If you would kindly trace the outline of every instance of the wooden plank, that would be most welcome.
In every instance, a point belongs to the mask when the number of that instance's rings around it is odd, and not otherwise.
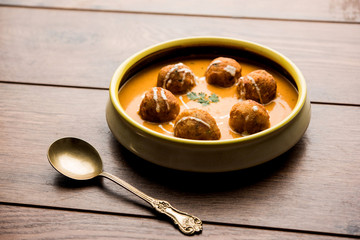
[[[215,35],[245,39],[263,44],[283,53],[295,62],[302,71],[307,79],[311,100],[317,102],[326,102],[352,104],[360,104],[360,96],[357,91],[360,87],[360,83],[357,79],[360,74],[360,28],[353,24],[334,24],[251,20],[193,17],[87,12],[13,8],[1,7],[0,12],[0,72],[2,81],[81,86],[104,88],[108,87],[112,75],[118,65],[128,57],[140,50],[153,44],[176,38],[200,35]],[[345,93],[338,89],[347,89]]]
[[[108,1],[92,0],[79,1],[63,0],[1,0],[0,4],[15,6],[58,8],[88,10],[118,11],[133,12],[139,12],[163,14],[197,15],[208,16],[247,18],[262,18],[294,20],[353,22],[360,22],[360,6],[357,0],[347,1],[349,0],[324,0],[320,1],[304,0],[289,1],[283,0],[268,1],[266,0],[255,0],[251,1],[241,0],[224,0],[220,2],[216,0],[200,0],[196,1],[188,0],[179,0],[175,1],[157,0],[150,1],[144,0],[134,0],[130,1],[122,0],[106,0]]]
[[[14,206],[0,205],[1,218],[0,221],[0,237],[3,239],[63,239],[178,239],[183,236],[179,231],[169,223],[163,220],[128,216],[100,214],[96,213],[81,212]],[[306,239],[312,240],[333,239],[350,239],[330,236],[271,230],[254,229],[241,227],[227,226],[205,223],[204,230],[201,234],[194,236],[197,239],[249,239],[255,240],[260,239]]]
[[[206,221],[276,228],[335,233],[339,234],[360,235],[360,203],[360,191],[358,187],[360,182],[359,113],[360,107],[313,105],[313,117],[308,131],[296,146],[280,157],[266,164],[247,170],[221,174],[199,174],[180,172],[158,167],[146,162],[132,154],[115,141],[108,129],[104,114],[108,93],[104,90],[96,90],[10,84],[2,83],[0,90],[0,202],[18,203],[100,211],[105,212],[154,216],[153,212],[146,203],[109,181],[98,179],[87,182],[76,182],[63,177],[50,167],[45,156],[49,145],[58,138],[66,136],[76,136],[87,140],[97,148],[102,156],[106,170],[120,177],[152,196],[168,201],[181,210],[189,212]]]

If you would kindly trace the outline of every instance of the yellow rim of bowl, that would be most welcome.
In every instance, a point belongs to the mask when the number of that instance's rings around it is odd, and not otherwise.
[[[136,53],[123,62],[117,69],[112,78],[109,89],[110,99],[117,112],[129,123],[135,127],[148,134],[161,139],[169,141],[187,144],[206,145],[230,144],[253,140],[257,139],[270,133],[278,130],[283,127],[293,119],[300,111],[305,103],[307,93],[306,90],[306,82],[301,72],[292,61],[280,53],[263,45],[243,40],[231,38],[206,36],[204,37],[191,37],[171,40],[154,45]],[[297,86],[298,92],[298,100],[292,112],[284,119],[279,123],[272,127],[263,131],[247,136],[239,138],[219,140],[195,140],[179,138],[165,135],[152,130],[133,120],[125,111],[122,107],[118,98],[118,93],[121,79],[131,66],[150,54],[155,53],[162,50],[180,46],[187,47],[199,45],[213,45],[214,43],[225,46],[229,46],[240,47],[247,51],[259,54],[281,65],[293,78]]]

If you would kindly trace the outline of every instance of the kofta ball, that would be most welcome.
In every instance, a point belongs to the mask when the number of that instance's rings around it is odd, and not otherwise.
[[[178,115],[175,121],[174,128],[174,136],[177,137],[190,139],[201,140],[216,140],[220,139],[221,135],[220,131],[217,125],[215,120],[207,111],[199,109],[186,109]]]
[[[180,106],[175,96],[169,91],[165,89],[159,87],[155,87],[145,93],[144,97],[140,105],[139,114],[142,119],[147,121],[154,122],[165,122],[170,121],[175,119],[179,113],[180,109]]]
[[[241,70],[242,70],[241,66],[236,60],[229,58],[222,57],[218,57],[211,62],[207,69],[205,73],[205,78],[208,84],[216,85],[222,87],[229,87],[233,85],[237,82],[237,80],[241,75]]]
[[[195,76],[189,67],[185,65],[182,63],[176,63],[178,64],[168,65],[162,68],[158,74],[157,85],[159,87],[161,87],[166,89],[170,91],[174,94],[182,94],[187,92],[191,90],[196,84]]]
[[[277,85],[275,80],[273,76],[264,70],[256,70],[239,79],[239,84],[238,82],[237,90],[241,99],[250,99],[258,102],[262,104],[266,104],[275,98],[276,94]]]
[[[246,100],[235,104],[232,108],[230,112],[229,124],[232,130],[236,132],[244,135],[256,133],[266,129],[270,127],[269,115],[267,111],[264,106],[252,100]]]

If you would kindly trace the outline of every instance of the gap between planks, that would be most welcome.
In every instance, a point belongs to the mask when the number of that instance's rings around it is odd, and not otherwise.
[[[219,222],[211,221],[203,221],[204,224],[224,226],[230,227],[241,228],[255,229],[260,230],[273,231],[293,233],[298,233],[303,234],[324,236],[353,238],[358,240],[359,236],[353,235],[333,233],[316,231],[311,231],[298,229],[280,228],[263,226],[240,224],[235,224]],[[80,209],[61,207],[49,206],[43,205],[39,205],[20,203],[4,202],[0,202],[0,205],[12,206],[16,207],[25,208],[29,208],[44,209],[60,211],[78,212],[83,213],[100,214],[118,216],[123,216],[128,217],[139,218],[154,219],[163,218],[163,216],[156,217],[156,215],[152,216],[141,215],[133,214],[129,214],[114,212],[100,211],[96,210]]]
[[[35,83],[21,82],[15,82],[0,80],[0,84],[8,84],[21,85],[36,86],[51,87],[70,88],[86,89],[93,90],[104,90],[108,91],[110,89],[106,88],[97,87],[81,86],[66,85],[52,84]],[[326,105],[342,106],[351,107],[360,107],[360,104],[341,103],[331,102],[325,102],[311,101],[310,99],[311,104]]]
[[[339,21],[333,20],[297,19],[270,18],[262,17],[248,17],[219,15],[203,14],[170,13],[162,12],[148,12],[142,11],[120,10],[97,9],[85,8],[79,8],[61,7],[39,6],[30,6],[6,4],[1,4],[0,2],[0,7],[19,8],[23,8],[45,10],[58,10],[69,11],[92,12],[115,13],[131,14],[150,15],[176,16],[187,17],[217,18],[232,19],[256,20],[264,21],[262,20],[273,21],[296,22],[312,22],[316,23],[347,24],[360,24],[360,22],[352,21]]]

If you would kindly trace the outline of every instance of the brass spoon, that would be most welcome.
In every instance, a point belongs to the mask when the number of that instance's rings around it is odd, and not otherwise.
[[[172,207],[169,202],[153,198],[140,191],[121,179],[109,173],[103,171],[103,166],[101,158],[95,148],[88,143],[80,139],[68,137],[70,138],[63,138],[56,141],[49,147],[48,154],[48,159],[51,165],[60,173],[70,178],[78,180],[88,180],[100,176],[107,178],[118,184],[147,202],[159,212],[169,216],[184,234],[191,235],[202,230],[202,222],[199,218],[178,210]]]

